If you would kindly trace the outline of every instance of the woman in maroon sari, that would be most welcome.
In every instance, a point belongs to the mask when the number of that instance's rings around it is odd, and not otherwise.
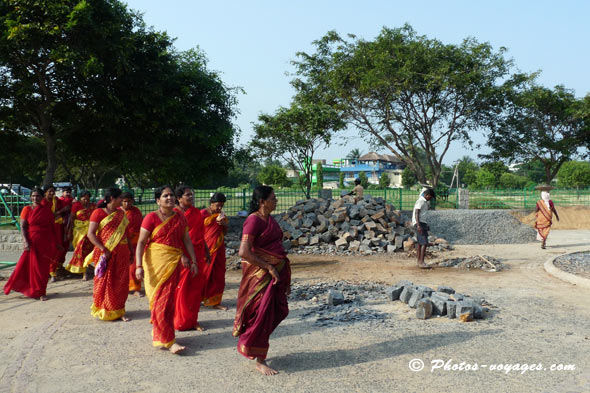
[[[239,337],[238,344],[238,352],[251,359],[256,359],[256,367],[263,375],[275,375],[277,371],[269,367],[265,360],[268,352],[270,335],[283,319],[287,318],[288,310],[287,297],[290,291],[290,264],[282,244],[283,233],[279,226],[270,214],[276,207],[277,201],[273,188],[266,186],[255,187],[250,205],[250,214],[244,223],[242,239],[239,251],[242,262],[243,275],[238,294],[236,318],[234,322],[233,335]]]
[[[24,250],[12,274],[4,287],[5,294],[9,294],[11,290],[18,291],[28,297],[47,300],[46,291],[50,270],[50,265],[56,253],[56,245],[61,243],[56,234],[54,224],[54,216],[49,205],[42,204],[44,192],[37,187],[31,192],[32,205],[25,207],[21,213],[21,228],[24,246]]]

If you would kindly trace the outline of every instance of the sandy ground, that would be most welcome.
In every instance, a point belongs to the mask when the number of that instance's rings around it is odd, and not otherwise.
[[[231,308],[227,312],[205,309],[199,318],[207,332],[179,332],[177,341],[190,347],[183,356],[177,356],[151,348],[149,315],[146,298],[130,297],[127,303],[129,322],[101,322],[90,317],[92,283],[66,279],[48,287],[49,302],[28,299],[14,293],[0,297],[0,392],[234,392],[352,392],[398,391],[403,392],[590,392],[590,306],[587,301],[590,290],[575,287],[550,276],[542,268],[548,257],[566,252],[589,249],[590,231],[551,231],[547,250],[541,250],[538,243],[520,245],[460,246],[443,257],[485,254],[502,259],[511,268],[501,272],[460,271],[452,268],[423,271],[414,267],[414,261],[399,255],[392,257],[349,258],[296,256],[292,258],[294,281],[305,283],[318,279],[372,280],[391,284],[403,279],[430,286],[449,285],[464,293],[482,296],[496,307],[485,320],[467,323],[441,318],[418,321],[406,305],[385,300],[373,306],[391,315],[386,324],[355,323],[331,327],[318,327],[312,321],[301,318],[306,303],[293,303],[292,312],[271,337],[269,363],[281,372],[275,377],[265,377],[255,372],[252,363],[236,353],[236,340],[231,335],[240,271],[228,271],[225,302]],[[542,364],[542,370],[525,372],[490,371],[492,364]],[[430,370],[436,358],[457,365],[463,362],[480,367],[475,371]],[[426,367],[420,372],[411,371],[408,365],[413,358],[422,360]],[[550,371],[552,364],[576,365],[574,371]],[[0,260],[14,259],[14,255],[0,255]]]
[[[590,229],[590,207],[586,206],[556,206],[556,210],[559,216],[560,220],[553,218],[552,229],[560,230],[563,229]],[[536,213],[522,212],[517,211],[512,213],[522,222],[533,227],[536,219]]]

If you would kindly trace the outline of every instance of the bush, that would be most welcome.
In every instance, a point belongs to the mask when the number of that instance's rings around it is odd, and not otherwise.
[[[258,176],[258,180],[262,183],[268,185],[272,185],[281,187],[284,186],[290,186],[292,185],[291,181],[287,178],[285,169],[281,168],[280,166],[274,165],[268,165],[262,169]]]

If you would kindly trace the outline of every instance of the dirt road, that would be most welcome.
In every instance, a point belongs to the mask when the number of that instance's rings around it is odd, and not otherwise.
[[[92,283],[72,279],[49,285],[48,293],[52,300],[45,302],[31,300],[14,293],[0,298],[0,392],[234,392],[352,392],[400,391],[407,392],[575,392],[590,391],[590,319],[589,290],[575,287],[550,276],[542,269],[548,256],[590,248],[590,231],[551,231],[547,250],[541,250],[539,244],[480,246],[459,246],[444,257],[483,254],[502,259],[511,268],[501,272],[463,271],[451,268],[423,271],[414,267],[414,261],[403,257],[292,257],[294,282],[304,283],[327,279],[368,280],[391,284],[403,279],[430,286],[448,285],[464,293],[481,296],[495,306],[486,320],[467,323],[441,318],[419,321],[406,305],[384,299],[370,305],[389,315],[386,323],[362,322],[322,326],[303,316],[310,305],[304,301],[292,301],[290,315],[272,335],[268,362],[282,373],[273,377],[264,377],[255,372],[252,363],[237,354],[231,331],[240,272],[228,272],[225,302],[231,308],[226,312],[204,309],[199,320],[208,331],[178,333],[178,340],[191,348],[181,357],[151,348],[148,300],[131,297],[126,304],[131,322],[102,322],[90,318]],[[491,371],[493,364],[541,364],[541,370],[524,372]],[[471,371],[431,370],[438,360],[459,368],[461,362],[480,369]],[[412,359],[420,359],[426,365],[421,372],[410,371],[409,364]],[[574,371],[550,371],[552,364],[576,365]]]

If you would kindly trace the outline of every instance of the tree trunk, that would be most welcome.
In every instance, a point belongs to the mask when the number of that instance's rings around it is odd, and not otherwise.
[[[47,162],[46,173],[43,182],[43,186],[44,188],[52,185],[53,183],[55,172],[57,167],[56,150],[56,137],[48,130],[43,133],[46,146]]]

